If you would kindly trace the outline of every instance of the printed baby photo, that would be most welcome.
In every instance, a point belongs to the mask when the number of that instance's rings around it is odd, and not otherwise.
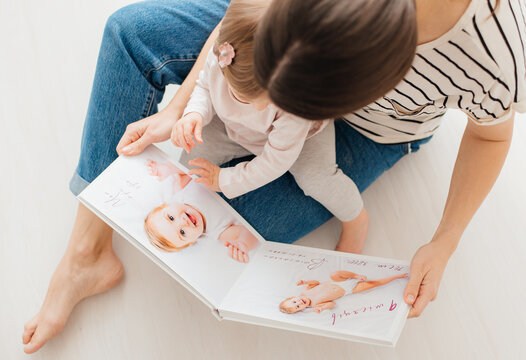
[[[279,308],[283,313],[292,314],[311,308],[315,313],[320,313],[325,310],[333,309],[341,298],[362,292],[369,291],[377,287],[385,285],[396,279],[408,278],[408,273],[375,280],[367,280],[367,276],[358,274],[345,270],[337,270],[330,274],[329,278],[321,282],[317,280],[300,280],[295,284],[299,287],[303,287],[299,295],[288,297],[280,303]]]
[[[222,304],[221,309],[238,312],[248,315],[302,325],[330,331],[336,331],[365,338],[391,340],[393,335],[407,315],[408,307],[403,301],[403,291],[408,279],[409,265],[382,262],[381,259],[317,250],[298,246],[290,247],[267,242],[252,261],[251,265],[241,276]]]
[[[261,239],[216,193],[210,191],[204,186],[195,182],[185,171],[183,167],[168,159],[166,155],[155,147],[150,147],[140,155],[132,157],[121,157],[115,162],[80,195],[94,205],[108,218],[126,232],[157,258],[166,264],[214,305],[218,305],[240,273],[250,261]]]
[[[177,252],[195,244],[203,235],[219,241],[228,249],[224,253],[236,261],[244,263],[249,262],[249,254],[258,244],[258,239],[243,225],[233,215],[223,211],[215,214],[211,211],[214,206],[214,200],[211,200],[208,193],[203,191],[203,186],[195,182],[184,172],[173,163],[168,161],[160,162],[148,159],[146,165],[150,175],[156,177],[160,182],[170,181],[173,198],[169,203],[163,202],[150,211],[144,221],[145,232],[150,242],[160,250],[167,252]]]

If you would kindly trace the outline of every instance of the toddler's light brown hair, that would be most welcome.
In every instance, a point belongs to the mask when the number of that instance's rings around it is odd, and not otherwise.
[[[269,0],[232,0],[222,21],[219,34],[213,49],[215,55],[219,56],[219,46],[225,42],[230,44],[234,48],[235,54],[231,64],[221,69],[227,81],[234,90],[248,100],[254,99],[260,96],[264,90],[260,87],[255,79],[253,66],[254,38],[258,24],[262,18],[269,4]]]

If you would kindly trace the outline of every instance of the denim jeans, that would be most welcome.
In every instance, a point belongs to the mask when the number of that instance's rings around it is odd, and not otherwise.
[[[157,112],[157,105],[162,99],[167,84],[180,84],[189,72],[209,34],[221,19],[228,5],[228,0],[180,0],[176,1],[149,1],[129,5],[112,14],[107,21],[100,50],[90,101],[84,126],[79,163],[70,183],[71,190],[76,196],[107,167],[118,156],[115,149],[127,125]],[[269,184],[245,195],[227,201],[267,240],[291,243],[315,229],[331,218],[331,213],[313,199],[304,195],[288,172]],[[336,143],[337,161],[341,170],[353,179],[360,191],[364,190],[377,178],[411,150],[416,152],[421,144],[427,142],[430,138],[407,144],[384,145],[373,142],[359,133],[343,121],[336,121]],[[244,159],[237,159],[224,165],[230,166]]]

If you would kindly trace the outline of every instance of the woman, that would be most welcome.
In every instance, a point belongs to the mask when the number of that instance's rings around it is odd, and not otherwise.
[[[414,151],[431,136],[445,108],[462,108],[471,118],[464,135],[452,178],[450,191],[442,220],[431,242],[419,249],[412,259],[410,280],[405,293],[407,303],[412,304],[411,316],[418,316],[429,302],[435,298],[445,266],[469,221],[497,178],[508,150],[513,124],[513,110],[525,111],[524,60],[524,6],[517,0],[502,1],[494,15],[495,1],[479,0],[416,0],[416,14],[411,0],[375,0],[381,9],[395,3],[402,11],[392,12],[392,22],[380,22],[377,26],[358,29],[352,41],[374,36],[391,34],[391,41],[412,36],[410,27],[403,33],[385,29],[385,23],[395,27],[411,13],[417,32],[417,55],[407,77],[402,73],[407,54],[399,56],[394,51],[390,60],[372,69],[365,66],[359,73],[371,76],[381,70],[398,69],[395,79],[361,89],[368,94],[355,100],[357,94],[341,92],[353,84],[334,79],[337,86],[322,84],[343,97],[331,96],[323,104],[306,101],[309,116],[315,117],[355,112],[346,117],[349,124],[341,122],[337,125],[337,153],[339,166],[352,177],[362,191],[383,172],[409,151]],[[138,153],[151,143],[168,139],[173,123],[180,117],[204,60],[203,55],[192,65],[209,33],[222,16],[228,2],[216,0],[204,2],[188,1],[183,3],[149,2],[129,6],[112,15],[107,23],[85,127],[79,166],[70,186],[77,194],[116,157],[115,147],[131,146],[129,155]],[[36,351],[63,328],[74,306],[83,298],[108,290],[119,282],[122,276],[122,265],[113,252],[111,242],[111,229],[80,204],[77,217],[68,248],[51,281],[45,301],[39,313],[26,324],[23,339],[27,353]],[[302,208],[302,219],[286,218],[296,221],[295,230],[286,236],[293,241],[329,219],[327,213],[314,205],[284,177],[268,186],[279,186],[282,212],[286,204],[293,203],[296,210]],[[258,206],[269,207],[261,202],[270,200],[265,191],[277,192],[277,188],[263,188],[231,204],[268,239],[280,240],[280,226],[271,227],[264,223]],[[301,115],[302,108],[290,107],[300,98],[309,99],[309,92],[288,92],[271,81],[278,67],[255,58],[261,83],[268,91],[271,99],[286,110]],[[294,13],[288,5],[313,6],[310,0],[276,1],[271,8],[274,24],[289,30],[298,28],[281,15]],[[262,25],[257,41],[269,48],[260,47],[258,51],[280,51],[280,41],[290,41],[294,38],[281,39],[278,33],[268,31],[269,21]],[[168,83],[180,83],[186,78],[183,85],[168,107],[158,114],[155,109]],[[318,72],[337,67],[316,65],[319,49],[313,54],[304,53],[302,58]],[[213,32],[200,53],[206,54],[217,34]],[[322,0],[329,12],[343,2]],[[312,20],[327,26],[331,21],[322,22],[317,12],[311,12]],[[335,19],[353,19],[340,8]],[[297,65],[287,69],[291,74],[302,69]],[[367,155],[353,158],[353,149]],[[402,79],[403,87],[388,91]],[[383,20],[373,14],[368,21]],[[486,122],[492,126],[478,126],[475,122]],[[310,89],[296,85],[294,91]],[[353,69],[340,63],[338,69]],[[375,103],[372,99],[387,94]],[[340,44],[342,49],[352,42]]]

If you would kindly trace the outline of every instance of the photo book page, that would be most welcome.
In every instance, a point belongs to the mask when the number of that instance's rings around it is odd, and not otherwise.
[[[120,156],[78,196],[79,200],[212,309],[216,317],[355,341],[387,345],[395,345],[405,322],[410,307],[403,302],[403,292],[407,282],[409,263],[398,261],[266,241],[222,198],[189,176],[185,167],[171,159],[157,147],[151,145],[142,154],[132,157]]]
[[[113,163],[79,195],[79,199],[158,263],[162,264],[188,285],[210,305],[216,309],[237,278],[250,261],[263,239],[217,194],[208,190],[205,186],[197,183],[185,173],[187,169],[172,160],[155,146],[150,146],[142,154],[132,157],[121,156]]]
[[[407,281],[409,267],[407,263],[398,261],[317,249],[300,246],[266,242],[257,253],[220,306],[220,316],[227,318],[232,317],[250,322],[290,329],[301,329],[305,332],[386,345],[394,345],[404,325],[409,309],[403,300],[403,294]]]

